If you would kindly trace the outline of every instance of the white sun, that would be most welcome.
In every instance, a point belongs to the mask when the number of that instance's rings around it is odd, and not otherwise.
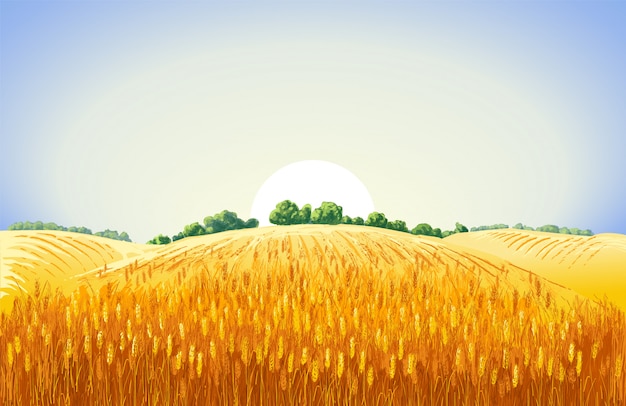
[[[277,203],[287,200],[291,200],[301,208],[306,204],[310,204],[313,211],[320,206],[322,202],[327,201],[335,203],[343,208],[343,215],[354,217],[360,216],[365,220],[369,214],[375,210],[373,201],[366,187],[356,176],[346,169],[336,164],[318,160],[307,160],[293,163],[286,166],[277,171],[266,180],[257,193],[253,202],[250,216],[259,220],[259,227],[271,225],[269,218],[271,211],[275,209]]]

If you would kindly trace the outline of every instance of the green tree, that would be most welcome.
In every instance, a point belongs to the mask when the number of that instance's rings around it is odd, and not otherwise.
[[[504,229],[509,228],[508,225],[502,224],[495,224],[490,226],[486,226],[472,227],[470,230],[471,232],[487,230]]]
[[[226,210],[212,216],[205,217],[204,221],[205,229],[205,233],[208,234],[216,233],[231,230],[241,229],[244,228],[245,222],[237,216],[237,213]]]
[[[341,224],[352,224],[353,221],[351,217],[346,215],[345,215],[341,218],[340,223]]]
[[[434,231],[430,224],[425,223],[421,223],[417,225],[411,230],[411,234],[417,235],[434,236]]]
[[[106,229],[106,230],[98,232],[97,231],[94,235],[107,238],[124,241],[131,242],[132,242],[126,232],[118,233],[118,231]]]
[[[198,223],[199,222],[195,222],[193,223],[185,226],[182,233],[183,233],[184,237],[187,237],[198,236],[206,234],[206,231],[203,226]]]
[[[39,221],[33,223],[29,221],[27,221],[22,223],[22,222],[12,224],[13,228],[10,225],[9,229],[12,230],[43,230],[44,226],[43,222]]]
[[[387,223],[386,227],[389,229],[402,232],[407,232],[409,231],[406,225],[406,222],[401,220],[396,220]]]
[[[462,224],[456,221],[455,225],[455,229],[453,230],[447,230],[442,233],[442,238],[448,237],[448,236],[459,233],[468,232],[468,229]]]
[[[553,233],[559,233],[560,231],[559,227],[555,225],[551,225],[550,224],[546,225],[539,227],[536,228],[536,231],[546,232]]]
[[[184,236],[183,232],[179,232],[179,233],[175,235],[172,237],[172,241],[177,241],[182,239],[185,238],[185,234]]]
[[[358,216],[353,218],[352,219],[352,224],[355,225],[364,225],[365,223],[364,219],[362,217]]]
[[[8,226],[7,230],[24,230],[24,223],[22,222],[17,222]]]
[[[92,231],[89,229],[85,227],[79,227],[71,226],[73,227],[69,227],[68,230],[69,232],[73,232],[85,234],[92,234]]]
[[[388,221],[384,214],[379,212],[373,212],[368,215],[367,221],[366,219],[365,224],[365,226],[370,226],[382,228],[386,228]]]
[[[342,207],[337,205],[333,202],[322,202],[321,206],[315,209],[311,215],[311,223],[316,224],[330,224],[335,225],[340,223],[342,216]]]
[[[255,218],[249,218],[244,224],[244,228],[248,229],[253,228],[257,228],[259,225],[259,221]]]
[[[168,236],[165,236],[161,234],[158,235],[151,240],[146,243],[148,244],[152,244],[159,245],[168,244],[172,241],[171,240]]]
[[[590,229],[585,230],[581,230],[577,228],[570,228],[569,230],[572,235],[573,235],[592,236],[593,234]]]
[[[294,224],[309,224],[311,221],[311,205],[309,204],[305,204],[298,212],[296,218],[296,223]]]
[[[276,205],[276,208],[270,213],[270,217],[269,219],[272,224],[279,225],[285,225],[298,224],[299,216],[299,209],[296,203],[289,200],[284,200]]]

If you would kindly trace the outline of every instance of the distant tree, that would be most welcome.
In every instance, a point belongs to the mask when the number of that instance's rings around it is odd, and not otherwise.
[[[429,224],[425,223],[421,223],[417,225],[411,230],[411,233],[415,235],[419,235],[434,236],[434,231],[433,229]]]
[[[364,225],[365,223],[363,218],[359,216],[352,218],[352,224],[355,225]]]
[[[7,228],[10,230],[41,230],[64,231],[98,236],[123,241],[132,242],[129,236],[126,232],[119,233],[116,231],[108,229],[100,232],[94,233],[89,229],[85,227],[76,227],[74,226],[67,228],[52,222],[45,223],[38,221],[33,223],[26,221],[12,224]]]
[[[435,228],[434,227],[432,236],[440,238],[443,238],[442,232],[440,228]]]
[[[25,221],[27,222],[18,222],[13,224],[8,227],[9,230],[43,230],[44,228],[44,224],[40,221],[39,221],[33,223],[29,221]],[[47,223],[50,224],[55,224],[53,223]]]
[[[345,215],[341,218],[340,223],[341,224],[352,224],[353,221],[351,217],[346,215]]]
[[[321,206],[315,209],[311,215],[311,223],[316,224],[330,224],[335,225],[340,223],[342,216],[342,207],[337,205],[333,202],[322,202]]]
[[[495,225],[486,226],[472,227],[470,230],[471,232],[487,230],[504,229],[510,228],[508,227],[510,226],[503,224],[493,224]]]
[[[24,230],[24,223],[22,222],[17,222],[8,226],[7,230]]]
[[[559,233],[560,231],[559,227],[555,225],[551,225],[550,224],[546,225],[539,227],[536,228],[536,231],[546,232],[553,233]]]
[[[85,234],[93,234],[91,230],[85,227],[77,227],[71,226],[73,227],[69,227],[67,231],[72,232],[80,233]]]
[[[171,240],[168,236],[165,236],[161,234],[158,235],[151,240],[146,243],[148,244],[152,244],[159,245],[168,244],[172,241]]]
[[[193,223],[185,226],[183,230],[183,234],[185,238],[186,237],[198,236],[206,234],[206,231],[203,226],[198,223],[199,222],[195,222]]]
[[[447,230],[442,233],[442,238],[444,238],[454,234],[468,232],[468,229],[462,224],[456,221],[455,225],[455,229],[453,230]]]
[[[593,235],[592,231],[588,229],[584,230],[583,230],[576,228],[570,228],[569,230],[572,235],[593,236],[591,235]]]
[[[296,223],[294,224],[309,224],[311,221],[311,214],[312,216],[311,209],[311,205],[309,204],[305,204],[298,212],[296,218]]]
[[[403,232],[407,232],[409,231],[406,225],[406,222],[401,220],[396,220],[387,223],[386,228],[397,231]]]
[[[204,220],[205,230],[205,234],[209,234],[232,230],[240,229],[244,228],[245,222],[237,216],[237,213],[226,210],[212,216],[206,216]]]
[[[255,218],[249,218],[244,224],[244,228],[248,229],[253,228],[257,228],[259,225],[259,221]]]
[[[296,203],[289,200],[284,200],[276,205],[276,208],[270,213],[270,217],[269,219],[272,224],[281,225],[285,225],[298,224],[299,218],[299,209]]]
[[[534,231],[532,230],[538,231],[554,233],[566,234],[577,235],[592,236],[593,232],[590,229],[582,230],[575,228],[559,227],[555,225],[550,225],[550,224],[539,227],[535,229],[531,227],[525,226],[519,223],[512,228]]]
[[[185,238],[185,234],[184,236],[183,232],[179,232],[179,233],[175,235],[172,237],[172,241],[177,241],[182,239]]]
[[[384,214],[379,212],[373,212],[368,215],[367,221],[366,219],[365,224],[365,226],[370,226],[382,228],[386,228],[388,221]]]
[[[106,230],[94,233],[94,235],[107,238],[124,241],[131,242],[132,242],[126,232],[118,233],[118,231],[106,229]]]

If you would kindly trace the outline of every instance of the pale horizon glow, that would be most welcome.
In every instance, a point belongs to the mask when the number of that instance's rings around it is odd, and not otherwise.
[[[622,158],[626,149],[626,52],[626,2],[405,2],[248,4],[219,2],[74,2],[0,1],[0,117],[0,230],[18,221],[54,222],[61,225],[126,231],[134,242],[143,243],[161,233],[172,237],[187,225],[228,209],[245,219],[259,189],[274,172],[295,161],[314,160],[333,162],[356,174],[377,206],[389,219],[405,220],[409,229],[422,222],[450,231],[457,221],[467,226],[522,223],[534,227],[548,224],[626,234],[626,160]]]
[[[292,163],[282,168],[270,176],[263,184],[255,196],[249,216],[258,219],[260,227],[273,225],[269,222],[269,215],[275,208],[277,204],[285,200],[290,200],[298,205],[300,209],[306,204],[310,204],[312,212],[321,205],[323,201],[333,202],[342,207],[343,214],[352,217],[360,216],[365,220],[369,214],[375,211],[375,207],[371,197],[365,186],[355,175],[348,170],[334,163],[316,160],[308,160]]]

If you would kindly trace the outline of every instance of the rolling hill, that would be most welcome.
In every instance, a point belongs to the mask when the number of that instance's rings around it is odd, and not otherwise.
[[[623,236],[576,237],[508,230],[467,233],[441,239],[364,226],[302,225],[239,230],[186,238],[164,246],[141,245],[64,232],[20,231],[0,233],[0,276],[3,284],[0,308],[0,376],[0,397],[8,404],[113,403],[182,404],[372,404],[395,404],[409,400],[416,404],[623,404],[626,393],[626,323],[623,311],[604,300],[592,300],[604,294],[620,304],[620,277],[592,285],[583,281],[611,275],[623,261]]]
[[[606,297],[626,311],[626,235],[616,234],[600,234],[589,237],[510,229],[455,234],[445,239],[446,245],[474,251],[478,256],[482,253],[493,255],[515,265],[531,271],[539,276],[568,287],[592,299]]]
[[[96,290],[109,283],[134,289],[142,289],[162,283],[177,284],[199,272],[214,272],[218,269],[231,273],[249,272],[262,279],[269,272],[278,273],[292,270],[333,280],[344,268],[352,272],[376,273],[383,279],[400,279],[402,275],[418,269],[428,281],[449,289],[460,272],[485,287],[498,283],[498,289],[526,291],[535,289],[536,280],[540,280],[555,300],[572,301],[577,292],[592,298],[605,294],[613,301],[626,305],[620,294],[620,282],[615,280],[616,263],[626,261],[626,237],[603,235],[592,237],[566,236],[516,230],[501,230],[458,234],[443,240],[424,236],[417,236],[374,227],[303,225],[239,230],[184,239],[168,245],[143,245],[60,231],[0,231],[2,295],[33,290],[36,278],[42,285],[47,281],[52,291],[58,288],[67,293],[84,283]],[[10,300],[4,296],[1,301],[6,305]]]

